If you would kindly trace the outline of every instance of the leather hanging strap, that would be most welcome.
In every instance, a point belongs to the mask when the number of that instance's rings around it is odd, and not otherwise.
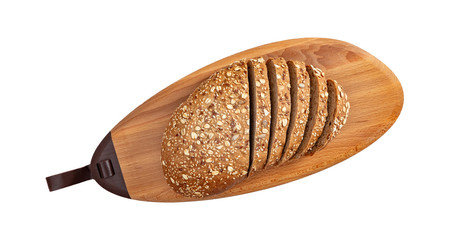
[[[87,166],[73,170],[58,174],[51,176],[46,178],[47,184],[50,191],[54,191],[60,189],[73,185],[92,179],[89,165],[87,165]]]

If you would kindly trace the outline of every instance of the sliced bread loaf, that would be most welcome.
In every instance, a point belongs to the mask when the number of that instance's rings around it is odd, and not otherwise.
[[[319,69],[313,66],[306,66],[310,79],[310,99],[308,120],[307,122],[303,139],[294,157],[297,158],[301,156],[313,147],[319,137],[323,131],[326,120],[327,114],[327,101],[328,97],[327,86],[326,80],[323,72]]]
[[[290,121],[287,133],[286,141],[282,157],[280,163],[283,163],[287,161],[296,153],[301,142],[302,141],[308,117],[310,96],[310,80],[304,62],[292,61],[288,61],[287,64],[288,64],[291,87],[291,106]]]
[[[270,89],[271,107],[271,116],[270,135],[268,153],[267,161],[265,166],[266,168],[274,165],[281,159],[283,150],[285,144],[287,131],[290,119],[291,104],[290,95],[290,81],[287,63],[284,58],[275,58],[267,61],[268,75]]]
[[[161,154],[163,171],[169,185],[177,192],[189,197],[202,197],[222,192],[246,178],[249,165],[249,155],[250,151],[249,142],[249,88],[246,61],[242,60],[234,63],[228,67],[215,73],[192,93],[186,101],[181,104],[173,114],[163,137],[162,150]]]
[[[204,197],[223,192],[257,172],[263,169],[286,162],[292,157],[297,158],[307,153],[312,154],[325,146],[331,139],[335,137],[347,120],[350,106],[346,95],[339,84],[332,80],[326,81],[322,71],[312,66],[305,67],[303,62],[287,61],[282,58],[269,59],[266,63],[262,57],[248,61],[244,59],[216,72],[201,84],[173,113],[162,139],[161,161],[164,174],[168,184],[177,192],[187,197]]]
[[[311,155],[325,147],[338,133],[346,122],[349,112],[349,103],[347,99],[347,95],[343,91],[336,81],[332,80],[327,80],[327,84],[329,96],[328,101],[328,116],[325,125],[324,129],[321,135],[318,139],[316,143],[312,148],[307,154]]]
[[[251,175],[257,171],[263,169],[267,159],[269,139],[270,135],[271,110],[269,81],[268,80],[266,63],[263,58],[259,58],[255,59],[250,59],[248,63],[248,72],[250,92],[250,166],[249,175]]]

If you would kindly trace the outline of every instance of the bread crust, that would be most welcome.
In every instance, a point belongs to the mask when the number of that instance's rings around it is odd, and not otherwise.
[[[275,58],[267,60],[268,73],[270,84],[270,90],[272,101],[271,100],[272,105],[271,118],[272,120],[270,128],[270,138],[267,161],[265,167],[268,168],[277,164],[281,158],[286,139],[286,135],[290,119],[291,104],[290,95],[290,87],[291,89],[288,67],[284,58]],[[277,106],[272,103],[277,102]],[[270,70],[273,66],[272,73]]]
[[[168,183],[175,191],[188,197],[202,197],[222,192],[246,178],[249,165],[249,91],[246,60],[242,60],[234,63],[228,67],[215,73],[195,90],[186,101],[181,104],[173,114],[163,137],[161,160],[163,171]]]

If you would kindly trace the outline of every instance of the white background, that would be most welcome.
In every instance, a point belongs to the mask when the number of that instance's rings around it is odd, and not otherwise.
[[[447,76],[449,47],[447,7],[442,6],[445,1],[333,1],[210,1],[206,2],[184,1],[57,1],[0,1],[0,140],[1,166],[0,239],[295,239],[449,239],[449,172],[447,112],[449,80]],[[400,80],[405,94],[404,108],[395,125],[379,140],[357,155],[333,167],[306,178],[278,187],[246,195],[210,201],[171,204],[133,201],[110,194],[92,181],[51,193],[47,189],[44,177],[88,164],[97,144],[112,127],[143,101],[182,77],[208,64],[239,51],[275,41],[303,37],[326,37],[347,41],[370,52],[390,67]]]

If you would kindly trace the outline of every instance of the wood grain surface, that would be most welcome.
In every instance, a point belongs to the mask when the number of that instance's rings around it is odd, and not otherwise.
[[[163,202],[202,200],[193,198],[187,198],[175,193],[166,183],[160,163],[161,143],[162,136],[172,113],[202,81],[206,79],[215,71],[243,58],[252,58],[261,56],[266,59],[270,57],[283,57],[288,60],[299,60],[322,69],[325,73],[327,78],[337,80],[343,87],[348,96],[351,106],[349,117],[347,122],[338,136],[330,142],[328,146],[314,155],[292,160],[288,163],[279,167],[262,171],[223,193],[203,199],[220,198],[247,193],[268,188],[299,179],[322,170],[340,162],[359,152],[382,136],[392,125],[399,115],[403,104],[403,95],[402,88],[398,80],[391,70],[376,58],[358,47],[342,41],[320,38],[301,38],[273,43],[254,48],[228,57],[207,66],[179,80],[149,99],[133,111],[116,126],[111,131],[113,141],[129,194],[132,199]]]

